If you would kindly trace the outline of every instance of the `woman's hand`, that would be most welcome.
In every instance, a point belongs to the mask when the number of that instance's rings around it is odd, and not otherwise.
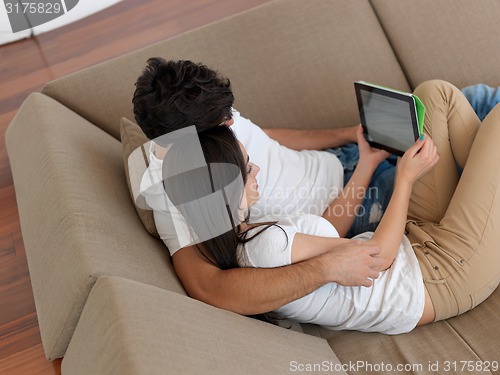
[[[361,125],[357,128],[357,140],[360,158],[359,161],[362,165],[364,163],[374,169],[383,161],[391,155],[387,151],[371,147],[364,137],[363,133],[363,129]]]
[[[432,140],[427,134],[423,140],[421,139],[417,140],[405,153],[398,163],[397,168],[396,180],[403,180],[411,184],[412,184],[431,169],[439,160],[437,149]]]

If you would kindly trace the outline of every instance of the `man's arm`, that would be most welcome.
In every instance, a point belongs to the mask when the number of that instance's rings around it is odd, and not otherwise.
[[[264,132],[270,137],[282,145],[295,150],[322,150],[327,148],[341,146],[350,143],[356,143],[357,139],[356,134],[357,124],[356,126],[334,129],[312,129],[308,130],[288,129],[279,128],[273,129],[263,129]]]
[[[193,246],[184,248],[176,252],[172,257],[174,267],[178,276],[187,292],[191,297],[220,308],[246,315],[258,314],[268,312],[306,295],[328,282],[336,282],[342,285],[371,286],[371,279],[377,278],[384,261],[376,257],[380,253],[379,247],[353,242],[348,244],[338,246],[334,250],[304,261],[287,266],[276,268],[239,268],[227,270],[221,270],[200,255],[197,249]]]

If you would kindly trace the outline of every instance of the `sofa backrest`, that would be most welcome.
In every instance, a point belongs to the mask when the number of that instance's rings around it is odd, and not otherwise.
[[[482,0],[478,1],[462,0],[412,1],[390,0],[371,0],[374,9],[409,81],[412,89],[424,81],[432,79],[442,79],[450,82],[460,88],[477,83],[485,83],[495,87],[500,85],[499,63],[500,59],[499,37],[500,33],[500,2],[496,0]]]
[[[300,0],[279,0],[188,33],[70,75],[46,84],[43,93],[57,100],[117,138],[119,137],[119,125],[121,116],[133,119],[131,99],[134,91],[134,84],[149,57],[158,56],[168,59],[187,59],[204,63],[231,79],[236,98],[235,107],[244,115],[263,127],[326,128],[355,125],[359,120],[353,85],[354,80],[365,80],[408,91],[409,86],[386,37],[368,0],[316,0],[312,2]]]

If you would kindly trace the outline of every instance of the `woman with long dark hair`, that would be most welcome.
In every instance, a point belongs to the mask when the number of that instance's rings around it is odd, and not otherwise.
[[[431,81],[418,86],[416,93],[426,105],[425,136],[416,142],[399,160],[393,194],[388,207],[376,231],[362,234],[351,239],[341,238],[330,221],[335,212],[331,206],[322,216],[310,215],[271,219],[263,223],[251,223],[251,207],[260,197],[255,177],[261,170],[250,162],[250,157],[228,128],[223,126],[199,133],[199,143],[206,163],[195,168],[179,168],[183,161],[192,158],[194,150],[182,142],[173,143],[167,152],[163,164],[165,190],[170,200],[184,217],[201,256],[223,269],[238,267],[278,267],[302,261],[328,251],[335,251],[335,247],[349,241],[367,241],[380,247],[385,268],[370,288],[348,287],[330,283],[305,296],[275,310],[274,316],[294,319],[300,322],[315,323],[334,329],[350,329],[394,334],[411,331],[415,326],[457,315],[469,310],[486,299],[500,282],[500,253],[497,248],[500,230],[500,206],[495,199],[500,189],[500,154],[496,149],[500,133],[500,108],[495,108],[479,128],[479,121],[463,96],[454,86],[441,81]],[[358,139],[362,148],[365,142],[360,131]],[[464,170],[460,178],[457,165]]]

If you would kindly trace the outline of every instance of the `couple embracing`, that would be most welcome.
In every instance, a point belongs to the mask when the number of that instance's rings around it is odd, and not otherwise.
[[[137,123],[152,141],[149,151],[149,168],[141,183],[142,193],[153,212],[158,232],[170,251],[175,270],[189,295],[212,305],[247,315],[265,314],[272,318],[289,318],[299,322],[319,324],[332,329],[345,329],[396,334],[410,331],[419,325],[455,316],[470,310],[487,298],[500,283],[500,253],[497,249],[500,225],[500,204],[494,200],[500,187],[500,154],[495,146],[500,136],[500,108],[494,109],[482,124],[461,92],[451,84],[441,81],[431,81],[421,84],[415,91],[427,108],[423,136],[397,161],[386,152],[368,146],[359,126],[325,130],[262,129],[233,109],[234,98],[229,81],[204,65],[185,61],[168,61],[153,57],[137,81],[133,102]]]

